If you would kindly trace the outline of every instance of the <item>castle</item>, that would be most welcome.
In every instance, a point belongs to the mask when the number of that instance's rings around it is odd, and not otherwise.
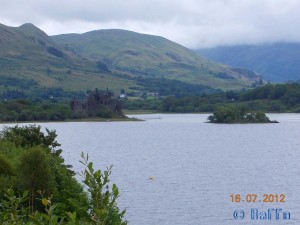
[[[105,93],[99,93],[98,89],[96,88],[94,92],[90,93],[86,99],[86,101],[82,102],[81,101],[77,99],[73,99],[70,103],[71,110],[74,112],[83,112],[85,113],[87,117],[94,117],[101,116],[104,112],[108,112],[115,113],[120,116],[124,117],[122,110],[121,104],[117,99],[113,99],[112,97],[112,93],[108,91],[108,88]]]

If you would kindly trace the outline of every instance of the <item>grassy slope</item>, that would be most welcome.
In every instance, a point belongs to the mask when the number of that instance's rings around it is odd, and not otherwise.
[[[59,87],[71,91],[80,91],[97,87],[103,89],[107,87],[115,92],[121,89],[129,90],[129,87],[138,87],[137,83],[132,79],[138,76],[149,77],[165,77],[171,79],[175,79],[194,84],[203,84],[217,88],[236,89],[249,86],[258,77],[254,76],[249,79],[246,73],[234,72],[230,67],[212,62],[195,54],[190,50],[166,39],[161,37],[140,34],[122,30],[107,30],[93,31],[82,35],[72,34],[50,37],[32,24],[25,24],[17,28],[0,25],[0,92],[9,89],[20,89],[26,92],[32,89],[39,89],[45,87]],[[100,61],[108,66],[111,72],[100,71],[96,61]],[[49,52],[49,47],[58,50],[61,57]],[[225,79],[219,75],[225,75]]]
[[[0,91],[9,88],[14,88],[14,85],[7,84],[7,80],[11,80],[22,82],[33,79],[37,84],[30,88],[49,87],[61,87],[67,90],[78,91],[88,89],[93,89],[97,87],[105,89],[107,87],[113,90],[118,90],[121,88],[127,89],[132,86],[136,86],[135,82],[121,77],[113,76],[107,73],[99,73],[95,63],[82,58],[70,51],[63,50],[50,38],[42,31],[31,24],[26,24],[16,28],[8,27],[0,24],[0,82],[1,80]],[[46,51],[50,47],[54,47],[63,53],[63,57],[58,57]]]
[[[90,32],[83,34],[70,34],[54,36],[52,37],[55,42],[62,45],[66,49],[71,50],[84,57],[92,60],[104,62],[111,70],[121,71],[130,75],[152,77],[163,77],[171,79],[177,79],[186,82],[206,85],[219,88],[241,88],[249,85],[258,77],[253,77],[249,78],[246,74],[234,72],[230,67],[212,62],[204,58],[198,56],[190,50],[180,45],[161,37],[143,34],[122,30],[99,30]],[[227,79],[220,78],[220,74],[226,74]]]

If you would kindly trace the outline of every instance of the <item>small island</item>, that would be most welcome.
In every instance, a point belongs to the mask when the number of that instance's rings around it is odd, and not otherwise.
[[[264,112],[256,111],[252,111],[246,110],[248,109],[244,107],[232,106],[218,106],[213,113],[213,115],[211,115],[206,119],[208,119],[210,123],[262,123],[279,123],[276,121],[272,121],[266,116]]]

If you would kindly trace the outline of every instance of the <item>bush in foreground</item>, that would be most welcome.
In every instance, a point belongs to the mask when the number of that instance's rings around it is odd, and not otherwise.
[[[0,170],[0,190],[4,190],[0,194],[0,224],[15,224],[19,225],[48,224],[54,225],[59,224],[67,224],[124,225],[128,223],[123,219],[125,212],[119,209],[116,201],[119,196],[119,192],[116,185],[109,186],[109,177],[111,173],[111,167],[104,171],[93,169],[93,162],[89,162],[88,155],[82,154],[82,162],[86,168],[81,174],[83,182],[86,187],[84,192],[83,186],[74,178],[75,173],[71,170],[71,166],[64,164],[64,160],[61,156],[62,149],[55,150],[60,145],[55,141],[56,135],[55,131],[46,130],[47,134],[42,133],[40,126],[30,125],[32,126],[6,128],[2,131],[0,141],[0,161],[2,162]]]

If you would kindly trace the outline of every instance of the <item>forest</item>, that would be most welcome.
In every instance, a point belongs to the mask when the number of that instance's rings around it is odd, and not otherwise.
[[[33,100],[27,99],[14,99],[16,100],[4,101],[0,102],[0,121],[8,122],[19,121],[58,121],[75,120],[88,119],[92,117],[85,111],[83,110],[72,111],[70,106],[70,102],[66,100],[62,101],[58,101],[54,99],[46,100],[37,99]],[[103,106],[97,110],[96,114],[93,118],[118,119],[120,119],[120,115],[113,111],[108,107]]]
[[[237,91],[220,91],[212,92],[209,90],[207,94],[203,89],[196,95],[197,84],[192,90],[192,94],[183,94],[186,92],[181,92],[177,95],[166,95],[148,96],[146,92],[139,97],[132,97],[131,91],[126,98],[122,99],[118,97],[113,97],[122,103],[122,108],[128,110],[150,110],[154,112],[175,113],[189,113],[212,112],[219,106],[241,106],[253,111],[274,112],[292,112],[296,113],[300,112],[300,83],[289,83],[287,84],[270,84],[247,90]],[[82,111],[73,112],[70,108],[70,98],[65,97],[47,98],[17,98],[0,102],[0,121],[6,121],[10,122],[17,121],[60,121],[84,119],[89,117]],[[99,118],[114,118],[115,114],[109,109],[105,107],[97,114]],[[85,96],[92,91],[87,90],[85,95],[83,91],[79,96]],[[55,93],[60,93],[63,97],[63,92],[57,89]],[[122,88],[121,92],[127,94]],[[172,90],[167,88],[165,90]]]
[[[185,96],[171,96],[160,98],[155,98],[124,102],[123,107],[124,109],[135,110],[141,109],[146,110],[155,110],[159,112],[195,113],[198,112],[213,112],[216,107],[223,105],[236,105],[243,106],[252,110],[259,110],[269,112],[300,112],[300,83],[289,83],[287,84],[270,84],[247,90],[237,91],[226,91],[217,93],[209,94],[204,93],[199,95]]]

